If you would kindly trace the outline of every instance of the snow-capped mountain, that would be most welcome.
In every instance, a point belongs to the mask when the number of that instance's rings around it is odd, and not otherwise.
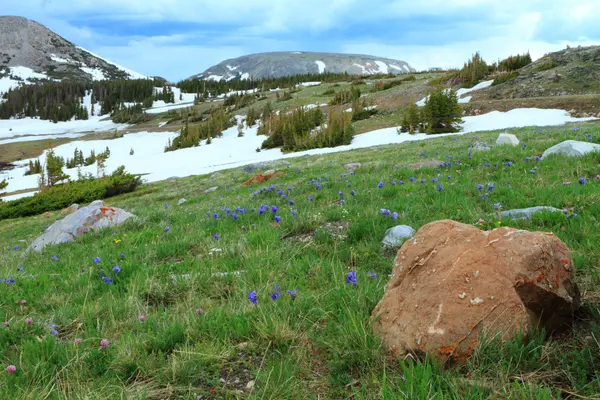
[[[50,80],[75,79],[86,80],[97,80],[122,78],[129,79],[145,79],[145,76],[115,64],[96,55],[68,41],[37,22],[22,17],[8,16],[0,16],[0,93],[5,92],[12,87],[45,79]]]
[[[255,79],[313,73],[342,73],[346,72],[353,75],[367,75],[381,73],[390,73],[397,74],[408,73],[416,71],[407,62],[403,61],[365,55],[309,52],[274,52],[248,55],[233,59],[226,60],[191,78],[198,78],[210,80]]]

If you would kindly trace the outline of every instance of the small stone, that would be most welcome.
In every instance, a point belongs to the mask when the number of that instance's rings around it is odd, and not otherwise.
[[[479,298],[477,298],[470,300],[470,303],[473,305],[477,305],[483,303],[484,301],[483,299],[478,297]]]
[[[497,139],[496,144],[499,145],[507,145],[516,146],[520,144],[520,142],[518,138],[513,134],[503,133],[501,133]]]
[[[219,189],[217,188],[219,187],[212,187],[210,188],[205,190],[204,193],[206,194],[214,192]]]
[[[476,279],[479,275],[479,271],[475,271],[473,274]]]
[[[182,205],[188,201],[184,198],[182,198],[178,201],[178,205]]]
[[[470,148],[471,152],[490,151],[491,149],[491,147],[485,143],[479,142],[475,142]]]
[[[344,166],[346,170],[350,171],[354,171],[361,168],[362,166],[362,164],[360,163],[349,163]]]
[[[532,207],[523,209],[516,209],[504,211],[501,212],[501,216],[504,218],[509,218],[513,220],[526,219],[530,219],[534,214],[542,212],[560,212],[562,211],[554,207],[544,206],[536,206]]]
[[[406,240],[411,238],[415,235],[416,231],[412,227],[405,225],[399,225],[394,227],[387,230],[383,239],[382,242],[384,248],[396,248],[401,247]]]
[[[462,292],[464,293],[462,293],[457,296],[461,299],[465,299],[466,295],[466,293]]]
[[[255,381],[253,380],[252,380],[247,383],[246,388],[249,390],[253,389],[255,385]]]

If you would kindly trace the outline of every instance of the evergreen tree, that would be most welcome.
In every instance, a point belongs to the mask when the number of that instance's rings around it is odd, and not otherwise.
[[[63,167],[65,166],[65,162],[63,158],[56,155],[52,149],[47,152],[46,161],[47,185],[51,187],[52,186],[68,177],[63,173]]]
[[[0,182],[0,191],[4,190],[8,186],[8,182],[4,179],[1,181]]]
[[[446,133],[458,131],[459,125],[462,121],[461,114],[461,110],[456,93],[452,90],[445,90],[441,87],[436,87],[430,94],[423,109],[423,120],[426,125],[427,132],[432,133]]]

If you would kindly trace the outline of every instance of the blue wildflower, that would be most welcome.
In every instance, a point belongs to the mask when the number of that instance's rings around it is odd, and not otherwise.
[[[248,294],[248,299],[255,305],[257,305],[258,304],[257,295],[256,291],[253,291]]]
[[[347,284],[351,284],[355,287],[357,283],[356,278],[356,271],[352,271],[348,273],[346,277],[346,282]]]
[[[298,291],[297,289],[291,290],[288,289],[287,292],[287,294],[289,294],[292,300],[296,300],[295,299],[297,295]]]
[[[497,203],[493,204],[493,206],[494,210],[498,211],[502,209],[503,207],[501,203]]]
[[[51,259],[52,261],[56,262],[61,261],[58,259],[60,258],[56,256],[52,256]]]
[[[274,301],[281,296],[280,288],[279,285],[276,285],[275,288],[276,292],[274,292],[270,293],[270,296]]]
[[[310,201],[314,200],[313,199],[313,197],[312,196],[308,196],[307,200]]]
[[[383,188],[384,185],[383,182],[379,182],[377,186],[379,189]]]
[[[170,232],[171,229],[170,226],[166,226],[164,230],[166,233]]]
[[[219,215],[218,213],[214,213],[213,216],[214,219],[217,220],[219,219]]]
[[[535,160],[539,162],[540,160],[541,162],[541,157],[539,156],[535,156]]]
[[[350,196],[356,196],[357,192],[354,190],[352,190],[350,194],[352,195]]]
[[[290,205],[294,205],[294,201],[293,200],[289,200],[288,203]]]
[[[13,250],[17,251],[19,248],[18,244],[17,246],[16,244],[13,249]]]
[[[281,217],[277,215],[275,215],[274,220],[276,223],[280,223],[281,219]]]
[[[169,205],[165,203],[164,205],[164,209],[168,209],[169,207]]]
[[[274,214],[276,214],[278,210],[279,209],[275,206],[272,206],[271,208],[271,212]]]
[[[112,268],[112,270],[114,273],[119,274],[121,272],[121,268],[118,266],[116,266]]]
[[[392,214],[392,218],[393,220],[397,220],[399,215],[397,212],[393,212]]]
[[[220,234],[216,233],[213,235],[213,239],[217,241],[219,240],[219,235]]]
[[[103,276],[102,275],[102,279],[106,284],[110,284],[109,285],[113,283],[113,279],[109,277]]]
[[[440,183],[437,188],[437,191],[440,192],[443,190],[443,185]]]
[[[120,258],[122,261],[125,257],[125,254],[123,253],[120,254]]]
[[[99,257],[95,257],[94,256],[93,261],[96,265],[100,264],[101,260]]]
[[[579,179],[579,183],[582,185],[584,185],[587,181],[586,179],[582,177],[582,178]]]
[[[16,283],[16,281],[11,275],[7,280],[6,278],[6,283],[8,284],[12,284]]]
[[[294,209],[292,209],[291,212],[291,216],[295,218],[296,218],[296,213],[298,212]]]

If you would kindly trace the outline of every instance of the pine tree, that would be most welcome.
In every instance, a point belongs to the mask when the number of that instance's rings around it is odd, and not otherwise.
[[[4,179],[1,181],[0,182],[0,191],[4,190],[8,186],[8,182]]]
[[[67,177],[63,171],[63,167],[65,166],[65,162],[63,158],[56,155],[53,150],[48,150],[46,158],[46,163],[47,183],[49,187],[53,186],[59,182]]]
[[[461,114],[461,110],[456,92],[452,90],[447,91],[440,87],[436,87],[430,94],[423,109],[422,117],[422,121],[426,126],[427,132],[432,133],[446,133],[458,131],[458,126],[462,121]]]

